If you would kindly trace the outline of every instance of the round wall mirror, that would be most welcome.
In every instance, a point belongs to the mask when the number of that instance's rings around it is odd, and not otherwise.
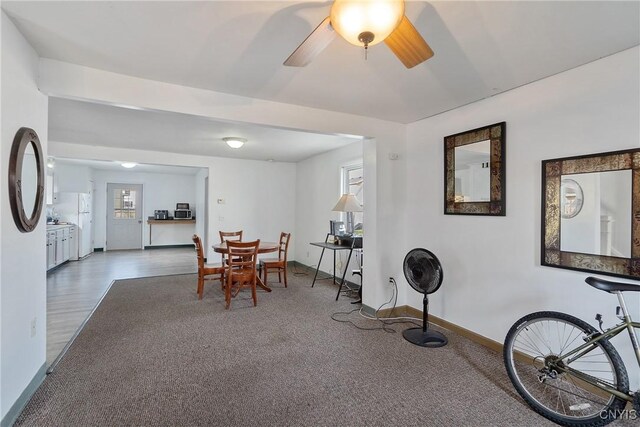
[[[17,227],[22,232],[30,232],[37,226],[42,210],[44,198],[44,162],[42,150],[38,136],[34,130],[24,127],[19,129],[13,141],[9,162],[9,195],[12,214]]]
[[[569,179],[561,179],[561,217],[567,219],[575,217],[582,209],[584,199],[582,187],[575,180]]]

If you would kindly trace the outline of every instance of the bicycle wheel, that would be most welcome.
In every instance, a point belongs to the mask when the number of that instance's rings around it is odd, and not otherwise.
[[[603,426],[614,420],[625,406],[626,401],[616,396],[600,390],[568,372],[559,372],[556,367],[568,367],[606,383],[617,390],[627,393],[629,386],[627,372],[621,359],[614,347],[606,340],[594,344],[590,351],[574,360],[560,360],[557,356],[567,353],[585,343],[585,338],[596,331],[591,325],[575,317],[560,312],[538,312],[527,315],[516,322],[506,336],[504,348],[504,362],[510,379],[516,389],[530,407],[543,416],[561,425],[568,426]]]

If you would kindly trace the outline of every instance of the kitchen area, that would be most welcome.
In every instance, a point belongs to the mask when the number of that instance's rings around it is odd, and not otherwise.
[[[125,167],[121,162],[93,161],[51,157],[47,163],[46,189],[47,245],[47,364],[53,367],[114,281],[120,279],[167,274],[186,274],[196,272],[196,262],[191,235],[204,232],[205,190],[208,171],[200,168],[175,167],[139,164],[132,168]],[[134,248],[120,248],[117,239],[130,238]]]
[[[47,194],[47,239],[46,243],[47,251],[47,271],[59,266],[68,261],[78,261],[90,255],[93,250],[92,245],[92,193],[73,193],[63,192],[57,193]]]

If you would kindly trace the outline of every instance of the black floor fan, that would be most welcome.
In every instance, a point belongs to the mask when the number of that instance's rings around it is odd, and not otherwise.
[[[404,274],[409,284],[417,291],[424,294],[423,303],[423,324],[422,328],[411,328],[407,329],[402,333],[405,339],[414,344],[424,347],[440,347],[445,345],[449,342],[444,335],[436,331],[429,329],[428,320],[428,295],[438,290],[443,280],[443,272],[440,262],[434,254],[426,249],[417,248],[410,251],[406,256],[404,260],[403,267]]]

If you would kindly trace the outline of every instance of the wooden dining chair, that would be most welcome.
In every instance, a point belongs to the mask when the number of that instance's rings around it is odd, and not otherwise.
[[[242,241],[243,234],[243,230],[239,230],[241,231],[229,232],[219,231],[220,241],[220,243],[225,243],[223,242],[231,240],[234,241]],[[227,256],[227,254],[223,253],[222,256],[222,261],[223,265],[228,265]]]
[[[226,276],[225,295],[226,309],[229,309],[232,297],[236,296],[242,288],[250,287],[254,306],[257,306],[257,300],[256,287],[257,279],[256,266],[257,256],[260,240],[248,242],[241,242],[234,240],[227,241],[227,251],[229,266]]]
[[[204,290],[204,280],[220,280],[221,285],[224,289],[225,280],[224,282],[226,268],[223,266],[213,266],[205,264],[202,242],[199,236],[194,234],[192,237],[194,243],[197,256],[198,268],[198,280],[197,289],[198,299],[202,299]]]
[[[287,287],[287,259],[288,247],[291,234],[289,233],[282,232],[280,236],[278,252],[278,259],[264,259],[260,260],[260,267],[263,274],[263,281],[266,286],[267,284],[267,275],[269,270],[277,270],[279,283],[282,283],[282,274],[284,274],[284,286]]]

